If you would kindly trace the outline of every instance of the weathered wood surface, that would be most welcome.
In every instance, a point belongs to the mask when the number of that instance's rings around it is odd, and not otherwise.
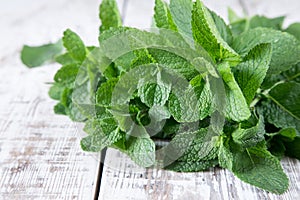
[[[282,162],[283,167],[290,180],[290,188],[284,195],[276,195],[266,192],[244,183],[234,176],[231,172],[217,168],[211,169],[207,172],[191,173],[178,173],[156,169],[144,169],[139,167],[135,164],[125,155],[113,149],[108,149],[106,153],[100,188],[99,199],[104,200],[112,200],[116,199],[121,200],[142,200],[146,199],[183,200],[187,199],[192,200],[196,199],[207,200],[225,200],[229,199],[244,200],[261,200],[268,199],[275,200],[279,199],[281,200],[300,199],[300,163],[298,160],[286,158]],[[287,5],[284,1],[258,0],[246,1],[232,0],[228,1],[208,0],[204,1],[207,6],[214,10],[226,19],[227,15],[227,8],[230,7],[242,16],[243,12],[247,12],[251,14],[264,14],[270,17],[281,15],[287,15],[287,23],[300,21],[300,15],[299,13],[300,5],[299,1],[290,1]],[[151,23],[151,17],[153,13],[149,8],[153,7],[154,1],[129,0],[125,16],[125,24],[141,28],[148,28]]]
[[[21,64],[19,52],[23,44],[38,45],[59,39],[65,29],[69,27],[79,33],[88,44],[97,44],[97,35],[99,23],[98,17],[98,0],[78,1],[61,0],[44,1],[38,0],[13,0],[11,1],[0,1],[0,25],[1,29],[0,46],[0,176],[0,199],[14,200],[33,199],[93,199],[97,190],[97,185],[99,169],[99,154],[93,155],[83,152],[80,148],[79,142],[81,137],[76,124],[70,121],[67,117],[55,115],[52,110],[55,102],[49,99],[47,92],[49,87],[47,82],[51,82],[58,65],[51,65],[41,68],[29,70]]]
[[[22,65],[19,59],[19,52],[23,44],[37,45],[58,40],[66,28],[70,28],[78,33],[88,45],[97,44],[97,37],[99,21],[97,17],[99,1],[95,0],[54,0],[50,1],[42,0],[12,0],[0,2],[0,25],[1,29],[0,46],[0,187],[0,199],[93,199],[97,192],[97,184],[99,180],[99,154],[83,153],[78,143],[82,133],[80,125],[73,123],[65,117],[54,115],[52,109],[54,102],[50,100],[47,94],[48,85],[59,66],[51,65],[44,68],[29,70]],[[292,159],[284,159],[283,165],[291,181],[290,189],[286,194],[279,196],[269,194],[241,182],[226,170],[212,169],[208,172],[194,173],[178,173],[154,169],[144,169],[137,166],[124,155],[110,148],[106,155],[99,196],[100,200],[123,199],[239,199],[300,199],[300,162]],[[122,12],[125,25],[133,26],[141,28],[150,28],[152,19],[154,0],[118,0],[119,6]],[[300,7],[298,1],[292,0],[287,3],[283,1],[261,0],[244,1],[244,9],[251,14],[258,13],[273,16],[280,14],[286,14],[288,22],[300,21],[298,11]],[[228,5],[242,14],[242,8],[238,0],[221,1],[217,0],[205,0],[206,5],[225,17]]]

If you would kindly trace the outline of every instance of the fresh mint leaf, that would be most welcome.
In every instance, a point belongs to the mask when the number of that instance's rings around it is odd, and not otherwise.
[[[192,37],[191,18],[192,8],[193,4],[191,0],[170,0],[170,10],[172,18],[173,18],[174,22],[178,29],[179,33],[180,33],[185,37],[189,39],[194,38]]]
[[[228,63],[223,63],[218,66],[218,69],[223,79],[225,87],[226,97],[226,107],[225,116],[229,119],[231,119],[238,122],[246,120],[250,117],[251,114],[248,105],[244,96],[240,88],[235,79],[230,67]]]
[[[210,10],[209,10],[215,24],[217,29],[221,36],[226,42],[226,43],[231,44],[232,42],[232,38],[233,40],[231,29],[229,27],[221,17],[214,12]]]
[[[143,167],[149,167],[155,164],[155,143],[149,138],[143,138],[135,137],[131,137],[127,142],[126,144],[127,148],[126,152],[132,160],[136,162],[139,165]]]
[[[300,127],[300,121],[296,118],[291,115],[290,114],[290,113],[283,109],[273,101],[266,101],[261,103],[263,104],[257,108],[262,111],[265,118],[267,122],[274,125],[278,128],[295,128],[299,133]]]
[[[167,4],[167,3],[162,0],[155,0],[155,6],[154,10],[155,12],[154,16],[155,22],[157,27],[160,28],[170,29],[176,31],[177,29],[177,28],[172,18],[170,10]]]
[[[235,78],[243,93],[248,104],[249,106],[255,95],[258,89],[261,85],[266,75],[269,68],[269,64],[271,60],[272,54],[272,49],[270,44],[260,44],[252,49],[246,56],[243,61],[238,66],[234,68],[234,72]]]
[[[299,40],[300,40],[300,23],[295,23],[291,24],[286,30],[285,28],[285,32],[287,32],[293,35]]]
[[[300,137],[299,135],[291,142],[286,142],[284,143],[286,150],[287,157],[288,156],[295,158],[298,158],[296,159],[300,160]]]
[[[64,88],[61,84],[57,83],[54,83],[50,88],[48,93],[50,97],[51,98],[55,100],[60,100],[62,93],[64,89]]]
[[[269,152],[267,151],[265,147],[258,146],[256,147],[252,147],[243,152],[235,152],[233,155],[233,161],[232,170],[235,175],[242,180],[253,185],[276,194],[280,194],[284,193],[287,189],[289,185],[289,181],[280,164],[279,160]]]
[[[287,83],[282,83],[277,85],[269,92],[269,96],[280,108],[299,121],[300,121],[300,84],[295,82],[291,82]]]
[[[171,87],[167,85],[160,84],[154,83],[150,83],[143,86],[138,89],[138,94],[140,97],[142,102],[146,104],[147,106],[151,107],[155,105],[164,105],[168,99],[170,91],[171,91]]]
[[[72,58],[77,61],[82,62],[83,62],[86,56],[86,49],[84,44],[80,37],[75,33],[69,29],[67,29],[64,33],[63,39],[63,44]]]
[[[110,106],[111,104],[111,100],[115,86],[118,82],[118,80],[117,78],[114,78],[110,79],[106,82],[100,85],[100,86],[97,91],[96,96],[96,104],[100,106]]]
[[[28,67],[31,68],[40,66],[46,63],[47,62],[51,62],[55,60],[55,57],[61,54],[63,50],[62,42],[60,39],[58,42],[44,45],[40,46],[32,46],[24,45],[21,52],[21,59],[24,64]]]
[[[231,62],[236,65],[240,60],[239,56],[224,40],[221,36],[208,9],[203,5],[201,1],[197,0],[194,4],[192,14],[192,24],[193,36],[196,42],[197,42],[217,61],[226,61]]]
[[[99,8],[99,17],[102,23],[100,27],[100,33],[111,28],[112,27],[117,27],[122,26],[122,20],[118,9],[117,4],[115,0],[103,0]]]
[[[118,127],[113,117],[111,115],[109,118],[99,119],[92,119],[86,122],[86,125],[84,129],[88,134],[88,136],[82,139],[81,142],[81,146],[83,150],[87,151],[98,152],[102,150],[104,148],[111,145],[116,142],[121,138],[120,135]]]
[[[68,87],[73,87],[74,83],[78,73],[79,69],[79,68],[78,64],[70,64],[62,67],[57,71],[54,77],[55,82],[65,86]]]
[[[264,136],[265,133],[264,124],[263,118],[259,118],[259,120],[256,126],[249,128],[243,129],[245,128],[240,127],[232,133],[232,137],[234,142],[240,146],[242,148],[249,148],[257,145],[257,144],[265,139]]]
[[[199,73],[192,64],[188,62],[185,58],[165,50],[155,49],[149,49],[148,51],[154,59],[156,63],[158,63],[167,68],[175,72],[176,73],[183,75],[186,79],[190,80],[194,77]]]
[[[267,74],[278,74],[283,71],[290,69],[294,65],[300,62],[300,42],[293,36],[287,33],[276,30],[265,28],[254,28],[256,29],[251,29],[234,38],[233,44],[233,48],[239,53],[244,56],[253,48],[259,44],[264,43],[271,43],[272,47],[272,57],[269,69]]]
[[[208,170],[211,167],[216,167],[214,166],[218,165],[218,160],[214,159],[215,160],[205,160],[196,162],[190,161],[176,161],[169,165],[165,167],[165,169],[174,171],[179,172],[195,172]]]

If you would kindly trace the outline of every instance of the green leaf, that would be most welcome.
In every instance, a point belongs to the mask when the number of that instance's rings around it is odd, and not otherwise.
[[[135,137],[131,137],[127,142],[126,147],[127,145],[127,148],[126,152],[132,160],[140,166],[143,167],[149,167],[155,164],[155,143],[149,138],[143,138]]]
[[[232,170],[235,175],[239,178],[245,182],[273,193],[280,194],[284,193],[288,189],[289,181],[280,164],[280,161],[269,152],[263,147],[258,146],[250,148],[243,152],[235,152],[233,155],[233,163]]]
[[[300,121],[300,84],[295,82],[290,82],[286,83],[282,83],[275,86],[269,93],[269,97],[283,110],[296,119]]]
[[[122,26],[122,21],[118,8],[117,4],[115,0],[103,0],[101,4],[100,3],[99,13],[99,17],[101,21],[100,32],[101,33],[106,30],[110,29],[112,27],[118,27]]]
[[[177,27],[179,32],[185,37],[189,38],[187,39],[191,39],[193,38],[192,35],[191,20],[191,16],[192,8],[193,4],[191,0],[170,0],[170,11],[175,24],[176,24]]]
[[[170,86],[166,85],[159,84],[155,83],[149,83],[143,86],[138,89],[138,94],[141,99],[141,101],[147,105],[147,106],[151,107],[155,105],[164,105],[168,99],[171,88]]]
[[[168,101],[168,107],[169,111],[176,121],[181,122],[194,122],[198,120],[199,120],[199,113],[200,115],[199,106],[200,108],[199,103],[196,94],[191,86],[185,89],[187,90],[185,90],[182,88],[179,89],[179,93],[178,91],[177,94],[173,93],[170,94]]]
[[[172,30],[177,31],[177,28],[172,18],[170,10],[167,4],[167,3],[162,0],[155,0],[155,6],[154,11],[155,9],[154,17],[156,25],[159,28],[171,29]]]
[[[300,23],[294,23],[292,24],[284,31],[287,32],[293,35],[299,40],[300,40]]]
[[[106,147],[111,145],[119,140],[121,137],[119,133],[119,130],[115,121],[113,117],[111,116],[107,118],[97,119],[92,119],[86,122],[86,125],[84,129],[88,134],[88,136],[82,139],[81,142],[81,146],[84,151],[87,151],[96,152],[100,151]]]
[[[236,37],[233,42],[233,47],[239,54],[245,55],[253,48],[259,44],[264,43],[271,43],[272,47],[272,57],[268,73],[271,74],[277,74],[283,71],[287,70],[300,61],[300,42],[294,37],[290,34],[275,30],[266,28],[254,28],[256,29],[251,29]]]
[[[249,28],[252,29],[259,27],[271,28],[275,30],[281,30],[285,17],[283,16],[272,18],[268,18],[264,16],[260,16],[256,15],[257,16],[254,16],[250,19]]]
[[[225,115],[226,117],[235,121],[242,121],[247,120],[250,116],[251,114],[248,105],[244,96],[239,86],[236,81],[228,63],[223,63],[218,66],[218,69],[223,79],[225,88],[226,98],[226,106]]]
[[[249,19],[247,18],[240,18],[234,21],[231,21],[231,25],[232,31],[234,34],[234,36],[237,36],[244,32],[249,30],[250,29],[258,28],[259,27],[270,28],[276,30],[281,30],[283,22],[285,18],[285,17],[268,18],[264,16],[255,15]]]
[[[64,65],[72,64],[78,62],[72,58],[69,53],[64,53],[64,54],[57,56],[55,59],[56,62],[61,64]]]
[[[54,107],[54,113],[57,114],[63,115],[67,115],[66,111],[65,106],[60,103],[57,103]]]
[[[62,67],[57,71],[54,77],[55,82],[58,83],[59,83],[65,86],[73,87],[79,70],[79,68],[78,64],[70,64]]]
[[[237,64],[240,60],[239,56],[224,40],[219,33],[217,28],[211,15],[205,6],[198,0],[194,4],[192,14],[192,24],[193,36],[196,42],[198,42],[216,61],[220,61],[220,60],[232,62],[233,64]]]
[[[290,114],[290,113],[283,109],[273,101],[265,101],[267,102],[262,102],[262,104],[258,109],[262,111],[266,121],[274,125],[278,128],[295,128],[299,133],[300,127],[300,121],[291,115]]]
[[[211,167],[216,167],[214,166],[218,165],[218,160],[214,159],[215,160],[205,160],[196,162],[190,161],[176,161],[169,165],[163,168],[165,169],[174,171],[179,172],[193,172],[204,171],[210,168]]]
[[[102,106],[110,106],[111,104],[111,100],[115,86],[118,82],[118,78],[113,78],[111,79],[110,79],[106,82],[100,85],[100,86],[97,91],[96,96],[96,104]]]
[[[299,160],[300,160],[300,138],[299,136],[295,138],[292,142],[288,142],[284,143],[286,150],[286,154],[291,157],[296,158]]]
[[[28,67],[31,68],[40,66],[48,62],[51,62],[55,60],[55,57],[62,53],[63,49],[62,42],[60,39],[58,42],[35,47],[31,46],[24,45],[21,52],[21,59],[23,63],[24,64]]]
[[[69,29],[67,29],[64,33],[63,40],[62,38],[64,47],[68,50],[68,52],[73,59],[80,62],[83,62],[86,56],[86,49],[84,44],[80,37],[75,33]]]
[[[191,86],[192,86],[195,93],[198,99],[199,111],[199,119],[202,120],[212,113],[212,97],[213,99],[208,83],[205,83],[204,78],[203,80],[202,76],[198,75],[190,81]]]
[[[260,117],[258,122],[256,126],[249,128],[245,129],[241,127],[240,127],[232,133],[232,135],[233,141],[241,147],[243,148],[247,148],[255,146],[260,142],[264,140],[265,129],[264,128],[264,122],[262,118]]]
[[[300,63],[298,63],[298,64],[294,66],[288,70],[283,73],[282,75],[283,75],[285,80],[290,81],[294,81],[298,83],[300,83]]]
[[[243,93],[248,104],[249,106],[255,95],[258,89],[262,83],[265,77],[269,67],[269,64],[271,60],[272,52],[271,45],[269,44],[260,44],[253,48],[245,57],[243,62],[239,64],[235,69],[234,67],[234,73],[236,80],[240,87]]]
[[[55,100],[60,100],[62,94],[64,89],[66,88],[64,87],[60,84],[58,83],[54,83],[49,90],[48,93],[50,97],[51,98]]]
[[[209,10],[215,24],[217,29],[221,36],[224,40],[225,41],[229,44],[231,44],[233,38],[232,35],[231,29],[226,24],[224,20],[218,15],[214,12],[210,10]]]
[[[195,68],[195,67],[190,64],[189,61],[182,57],[171,52],[159,49],[148,49],[149,52],[154,59],[156,63],[158,63],[167,68],[175,72],[176,73],[183,75],[186,79],[190,80],[194,77],[199,73]]]

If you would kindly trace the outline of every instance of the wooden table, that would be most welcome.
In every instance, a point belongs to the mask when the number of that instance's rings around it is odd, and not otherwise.
[[[80,138],[85,134],[81,131],[82,125],[71,122],[67,117],[55,115],[52,110],[55,102],[49,99],[47,91],[55,71],[60,67],[56,64],[52,64],[45,67],[28,70],[21,64],[19,52],[23,44],[37,45],[49,42],[53,42],[60,38],[64,29],[70,28],[78,33],[88,45],[97,44],[97,37],[99,22],[97,16],[99,0],[51,0],[11,0],[0,2],[0,78],[0,199],[98,199],[104,200],[151,199],[210,199],[214,200],[223,199],[300,199],[300,162],[293,159],[284,159],[283,166],[290,179],[291,184],[288,192],[281,196],[270,194],[241,182],[228,171],[216,168],[208,172],[190,173],[178,173],[160,170],[139,168],[124,155],[112,149],[107,149],[106,154],[102,153],[104,165],[100,164],[100,154],[94,154],[83,152],[79,145]],[[224,1],[206,0],[208,6],[225,17],[228,5],[241,14],[244,11],[250,14],[260,13],[268,16],[287,15],[287,24],[296,21],[300,21],[300,4],[298,0],[281,1],[263,0],[228,0]],[[125,24],[141,28],[149,28],[152,18],[154,0],[118,0]]]

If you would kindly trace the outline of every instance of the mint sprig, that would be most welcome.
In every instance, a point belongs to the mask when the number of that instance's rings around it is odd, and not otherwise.
[[[74,121],[84,122],[87,136],[81,140],[82,150],[95,152],[107,147],[115,148],[126,154],[139,165],[145,167],[155,166],[171,170],[188,172],[205,170],[218,165],[231,171],[243,181],[271,192],[281,194],[288,189],[288,179],[281,166],[280,159],[285,155],[300,159],[300,29],[299,23],[292,24],[286,29],[282,28],[284,17],[270,18],[259,16],[241,18],[229,9],[230,24],[226,24],[222,18],[208,8],[199,0],[195,2],[188,0],[171,0],[169,5],[162,0],[155,0],[154,17],[157,29],[148,31],[122,26],[122,21],[115,0],[103,0],[100,6],[100,18],[102,22],[100,28],[99,45],[87,47],[76,33],[68,29],[64,33],[63,38],[56,43],[35,47],[24,46],[21,59],[29,67],[35,67],[54,60],[62,65],[55,75],[53,84],[49,91],[49,96],[58,102],[54,109],[55,113],[67,115]],[[157,139],[165,141],[164,145],[156,144]]]

